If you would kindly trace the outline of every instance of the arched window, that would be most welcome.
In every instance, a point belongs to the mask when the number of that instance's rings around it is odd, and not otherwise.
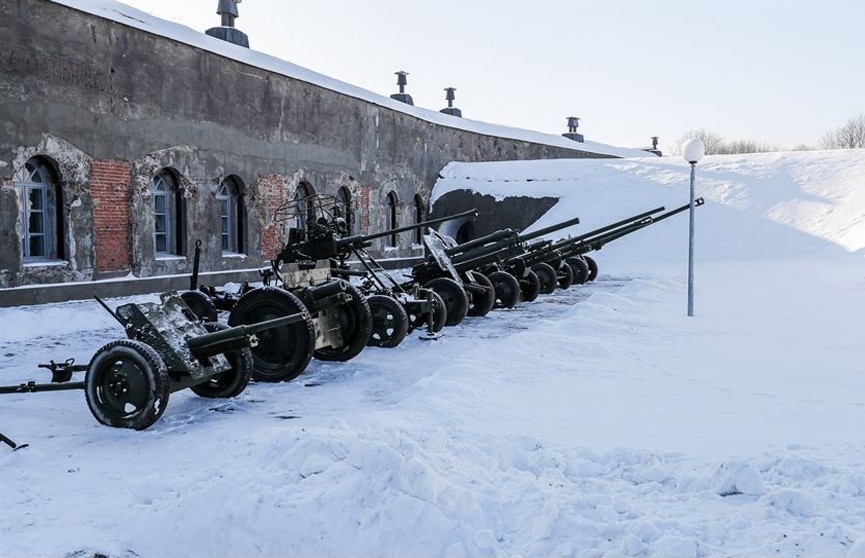
[[[35,157],[28,160],[13,180],[19,199],[22,227],[20,231],[22,246],[22,256],[25,263],[51,260],[63,258],[63,234],[62,195],[59,182],[51,167],[45,161]]]
[[[170,171],[163,169],[153,179],[151,183],[151,193],[153,198],[154,218],[154,248],[156,256],[168,256],[182,254],[183,246],[183,230],[182,197],[176,180]]]
[[[425,215],[425,205],[422,198],[419,194],[414,195],[415,215],[415,224],[420,223],[424,221]],[[421,245],[423,233],[423,227],[422,227],[415,230],[415,243]]]
[[[395,229],[398,227],[397,218],[397,212],[398,200],[395,192],[391,191],[387,196],[387,203],[389,211],[388,229]],[[395,233],[390,235],[390,246],[397,246],[397,236]]]
[[[353,227],[353,216],[351,202],[351,194],[347,187],[341,187],[337,192],[335,209],[336,217],[340,217],[345,220],[346,234],[350,235]]]
[[[313,194],[312,187],[306,182],[299,183],[295,192],[294,201],[295,199],[298,214],[297,217],[297,228],[306,229],[309,221],[312,216],[314,219],[314,210],[311,206],[311,200],[305,203],[300,202]]]
[[[221,184],[216,197],[220,209],[221,245],[223,254],[236,254],[244,252],[244,237],[243,232],[245,215],[243,201],[243,187],[239,179],[235,177],[227,177]]]

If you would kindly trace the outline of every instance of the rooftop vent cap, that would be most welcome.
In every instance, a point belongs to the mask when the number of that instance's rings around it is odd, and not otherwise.
[[[402,71],[398,71],[394,73],[398,76],[397,83],[399,87],[399,93],[393,94],[389,97],[400,102],[413,106],[413,100],[411,96],[405,92],[405,87],[407,84],[407,78],[408,72]]]
[[[441,110],[440,112],[454,116],[458,117],[462,117],[462,113],[460,109],[453,107],[453,102],[455,99],[455,93],[456,88],[452,87],[448,87],[444,89],[446,92],[446,99],[448,103],[448,107]]]
[[[244,33],[235,28],[234,20],[239,16],[237,6],[242,0],[218,0],[217,14],[221,16],[221,26],[208,29],[204,32],[210,36],[247,48],[249,47],[248,36]]]
[[[566,138],[579,142],[584,142],[584,135],[577,133],[577,129],[579,125],[579,118],[577,117],[571,116],[567,118],[569,132],[561,135]]]

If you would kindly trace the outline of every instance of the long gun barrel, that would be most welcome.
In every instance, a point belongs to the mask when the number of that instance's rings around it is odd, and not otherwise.
[[[499,250],[503,250],[517,243],[523,243],[579,223],[580,219],[577,217],[528,233],[517,232],[512,229],[504,229],[445,250],[445,254],[453,256],[455,260],[473,259]]]
[[[186,340],[191,351],[199,358],[203,358],[226,352],[234,349],[252,346],[256,341],[252,340],[254,335],[263,331],[303,321],[305,318],[303,312],[247,325],[240,325],[226,329],[190,338]]]
[[[397,228],[383,231],[366,235],[355,235],[338,239],[335,241],[338,248],[348,247],[354,245],[360,245],[371,240],[384,237],[403,232],[437,224],[459,218],[471,216],[475,216],[479,213],[475,208],[461,213]]]
[[[690,207],[689,203],[657,216],[652,217],[650,216],[610,231],[604,234],[595,236],[570,245],[570,246],[560,251],[569,257],[575,255],[583,254],[592,251],[599,250],[608,243],[645,227],[673,216],[686,210]],[[700,206],[704,204],[703,198],[699,198],[694,201],[696,207]]]
[[[530,233],[521,233],[519,234],[521,241],[525,242],[565,228],[569,226],[572,226],[580,223],[580,219],[577,217],[537,230]]]

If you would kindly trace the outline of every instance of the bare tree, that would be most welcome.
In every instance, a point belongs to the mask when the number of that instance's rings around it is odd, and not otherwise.
[[[698,138],[703,141],[705,148],[705,153],[709,155],[716,154],[734,154],[753,153],[777,151],[777,146],[764,142],[758,142],[746,140],[736,140],[728,142],[721,136],[715,133],[702,129],[697,129],[691,130],[682,135],[678,143],[671,150],[671,154],[678,155],[681,153],[681,145],[689,139]]]
[[[699,138],[703,142],[705,149],[705,153],[708,155],[723,153],[722,149],[725,144],[725,140],[720,135],[701,128],[699,129],[693,129],[683,134],[675,145],[671,149],[671,154],[676,155],[681,154],[681,147],[684,142],[690,139]]]
[[[760,153],[778,151],[777,146],[764,142],[758,142],[746,140],[735,140],[724,145],[719,153],[733,154]]]
[[[827,149],[852,149],[865,147],[865,113],[849,119],[846,123],[837,129],[829,132],[825,134],[821,141],[822,146]]]

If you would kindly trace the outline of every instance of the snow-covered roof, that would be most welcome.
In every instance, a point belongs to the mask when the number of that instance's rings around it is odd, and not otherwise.
[[[131,27],[199,48],[252,66],[306,82],[389,109],[405,113],[434,124],[491,136],[506,138],[586,152],[621,157],[639,157],[647,155],[643,150],[617,147],[590,141],[578,143],[557,135],[499,125],[447,115],[436,111],[408,105],[384,96],[321,74],[267,54],[232,44],[179,24],[158,18],[147,13],[113,0],[50,0],[56,3]]]

